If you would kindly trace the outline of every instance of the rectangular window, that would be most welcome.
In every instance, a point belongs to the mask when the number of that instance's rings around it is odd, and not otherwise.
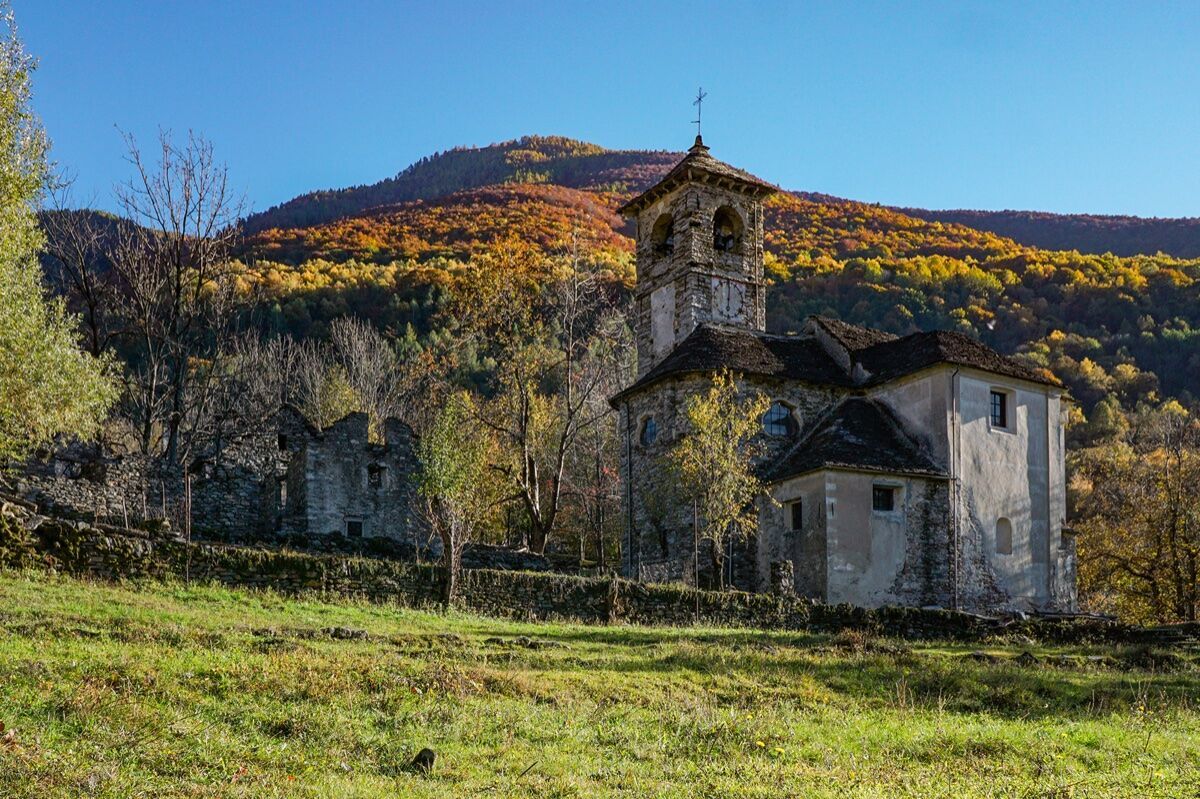
[[[383,481],[383,477],[384,467],[378,464],[373,464],[368,467],[368,485],[373,488],[381,488]]]
[[[346,532],[348,537],[363,537],[363,522],[360,520],[346,520]]]
[[[991,425],[998,428],[1008,428],[1008,393],[1001,391],[993,390],[990,395],[991,399],[991,409],[990,413]]]
[[[792,501],[788,506],[790,530],[793,532],[799,532],[803,530],[803,505],[801,500]]]
[[[894,487],[882,486],[873,486],[872,501],[874,511],[889,512],[895,510],[895,498],[896,490]]]

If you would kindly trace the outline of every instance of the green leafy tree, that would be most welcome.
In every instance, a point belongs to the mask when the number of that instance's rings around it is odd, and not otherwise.
[[[743,395],[731,373],[725,370],[715,376],[712,386],[706,393],[689,397],[684,411],[690,428],[679,443],[665,455],[669,467],[676,477],[680,494],[692,503],[694,527],[694,570],[697,586],[700,580],[699,551],[702,542],[708,542],[717,585],[724,588],[725,549],[731,542],[743,539],[757,527],[756,500],[764,494],[764,486],[751,467],[755,452],[753,439],[760,427],[760,419],[769,406],[769,399],[761,394]]]
[[[74,321],[60,301],[49,299],[43,287],[38,257],[45,241],[37,222],[36,211],[49,182],[46,135],[30,106],[30,76],[35,64],[18,39],[11,9],[3,8],[4,33],[0,43],[0,464],[26,456],[32,449],[61,434],[89,437],[97,431],[116,395],[106,372],[105,363],[82,352],[77,345]]]
[[[488,466],[495,444],[487,428],[479,423],[476,403],[468,392],[458,392],[451,395],[420,440],[421,469],[419,490],[426,503],[427,515],[432,529],[442,540],[445,571],[444,600],[449,607],[457,599],[463,549],[486,522],[496,499],[495,482]]]

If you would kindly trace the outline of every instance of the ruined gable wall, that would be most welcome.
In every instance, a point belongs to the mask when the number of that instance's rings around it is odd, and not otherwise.
[[[318,436],[308,438],[302,456],[302,469],[292,475],[293,480],[303,476],[302,494],[304,525],[310,534],[348,534],[347,521],[361,521],[363,537],[382,536],[415,544],[419,525],[415,512],[415,473],[417,465],[412,432],[400,422],[386,425],[387,445],[376,445],[369,441],[367,416],[356,412],[331,426]]]

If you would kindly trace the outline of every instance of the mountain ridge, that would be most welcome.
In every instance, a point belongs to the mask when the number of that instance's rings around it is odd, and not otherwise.
[[[684,153],[664,150],[611,150],[592,143],[561,136],[531,135],[483,146],[457,147],[421,158],[393,176],[374,183],[305,193],[244,219],[245,231],[252,235],[274,228],[308,228],[412,200],[431,200],[466,190],[511,183],[546,183],[593,192],[632,193],[648,187],[683,157]],[[957,224],[998,235],[1024,245],[1052,250],[1075,250],[1084,253],[1126,256],[1161,253],[1183,258],[1200,257],[1200,217],[1170,218],[1096,214],[1064,214],[1031,210],[924,209],[864,202],[819,192],[796,190],[788,192],[806,201],[830,204],[857,204],[880,207],[926,221]]]

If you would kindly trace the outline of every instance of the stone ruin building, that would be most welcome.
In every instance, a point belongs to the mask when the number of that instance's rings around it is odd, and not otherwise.
[[[15,480],[16,493],[51,513],[135,526],[144,520],[167,517],[176,530],[182,529],[189,514],[193,535],[243,542],[305,540],[319,544],[322,538],[383,540],[404,548],[436,547],[417,512],[415,473],[418,464],[413,431],[404,422],[392,418],[383,423],[383,442],[370,441],[367,414],[352,413],[323,429],[315,428],[295,407],[283,406],[270,425],[249,438],[194,459],[185,468],[171,468],[152,458],[135,455],[107,455],[90,447],[68,446],[28,463]]]
[[[732,584],[746,590],[788,590],[833,604],[932,606],[979,611],[1074,611],[1076,603],[1074,538],[1065,527],[1064,392],[1059,382],[960,333],[933,330],[901,337],[824,318],[812,318],[798,335],[767,335],[763,256],[763,200],[776,188],[712,157],[699,136],[688,154],[660,182],[621,208],[636,224],[635,326],[639,368],[636,382],[611,400],[620,413],[626,527],[623,567],[626,576],[655,581],[693,581],[693,527],[690,505],[671,499],[659,458],[685,430],[683,411],[687,396],[707,390],[716,370],[731,369],[743,390],[762,392],[773,400],[758,437],[765,455],[755,464],[775,502],[760,501],[758,534],[734,549],[728,567]],[[711,557],[700,555],[711,582]]]

